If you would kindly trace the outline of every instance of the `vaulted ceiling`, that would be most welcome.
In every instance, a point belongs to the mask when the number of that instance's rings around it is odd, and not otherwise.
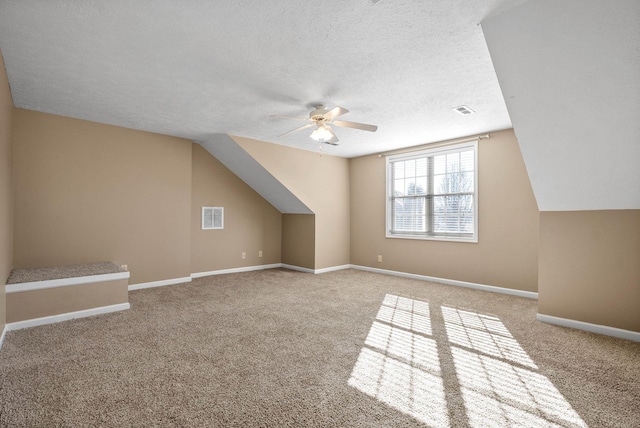
[[[322,147],[325,153],[349,157],[512,127],[479,23],[490,14],[520,1],[488,0],[413,1],[399,0],[248,1],[226,0],[216,1],[136,0],[93,1],[65,0],[0,1],[0,42],[15,103],[18,107],[199,140],[213,134],[230,134],[317,151],[318,147],[307,130],[284,137],[277,136],[305,123],[274,118],[270,115],[307,116],[314,105],[341,106],[351,111],[341,119],[374,124],[380,128],[374,133],[338,127],[339,147]],[[465,117],[451,109],[465,104],[477,113]]]
[[[540,211],[564,211],[618,209],[640,209],[640,0],[535,0],[486,19],[482,24],[485,35],[527,168]]]
[[[271,117],[277,115],[305,117],[317,103],[350,109],[341,119],[378,125],[376,133],[336,127],[340,146],[323,146],[323,153],[352,157],[514,127],[540,210],[640,209],[640,3],[636,0],[419,0],[325,0],[316,2],[237,0],[136,0],[91,1],[81,0],[0,0],[0,45],[16,107],[182,137],[209,143],[229,134],[316,151],[319,145],[309,138],[310,129],[278,137],[305,122]],[[476,113],[463,116],[452,109],[466,105]]]

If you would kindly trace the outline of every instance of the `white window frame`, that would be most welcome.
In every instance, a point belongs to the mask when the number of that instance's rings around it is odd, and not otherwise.
[[[386,176],[385,180],[386,190],[386,237],[391,238],[429,240],[453,242],[478,243],[478,213],[479,209],[478,196],[478,141],[474,140],[468,142],[452,145],[440,146],[423,150],[408,152],[386,156]],[[472,236],[465,236],[436,234],[432,232],[407,232],[393,231],[393,199],[392,195],[394,187],[392,181],[391,165],[397,161],[415,159],[467,150],[472,147],[474,154],[474,179],[473,202],[474,209],[473,218],[473,232]],[[428,177],[433,175],[428,173]]]

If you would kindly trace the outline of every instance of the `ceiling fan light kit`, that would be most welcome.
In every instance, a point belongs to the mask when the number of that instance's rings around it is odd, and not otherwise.
[[[310,136],[314,141],[335,145],[339,141],[335,133],[329,124],[337,126],[373,132],[377,131],[377,126],[355,122],[335,120],[336,117],[343,115],[349,112],[348,110],[339,106],[329,110],[323,105],[318,105],[314,110],[310,112],[308,118],[279,116],[274,116],[292,119],[310,121],[311,123],[299,127],[280,135],[280,137],[305,129],[316,126],[316,129],[312,132]]]
[[[327,124],[326,126],[322,123],[318,123],[317,127],[310,136],[312,139],[318,142],[328,142],[332,138],[334,134],[329,130],[331,129]]]

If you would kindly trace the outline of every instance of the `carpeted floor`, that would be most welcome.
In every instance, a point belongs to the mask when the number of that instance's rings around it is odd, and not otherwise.
[[[8,284],[12,284],[32,282],[88,276],[125,272],[119,266],[109,262],[75,265],[25,269],[16,269],[12,270],[6,282]]]
[[[0,355],[0,427],[238,426],[433,427],[555,426],[570,427],[640,427],[640,344],[536,322],[537,306],[534,300],[352,270],[313,275],[280,269],[270,270],[200,278],[190,283],[130,292],[131,310],[7,333]]]

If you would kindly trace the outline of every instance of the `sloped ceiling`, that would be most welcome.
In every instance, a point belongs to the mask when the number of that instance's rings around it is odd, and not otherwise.
[[[535,0],[483,20],[482,26],[501,87],[526,164],[540,211],[618,209],[640,209],[640,2],[636,0],[617,0],[613,2],[598,0]]]
[[[221,162],[230,170],[251,187],[266,200],[282,213],[293,214],[314,214],[311,210],[242,148],[228,134],[219,134],[210,136],[198,143]]]
[[[212,134],[230,134],[311,150],[319,150],[306,131],[279,138],[282,133],[299,126],[301,122],[270,118],[274,115],[306,116],[314,104],[339,105],[351,110],[342,119],[379,125],[376,134],[344,128],[336,129],[342,145],[323,147],[325,153],[350,157],[508,128],[511,124],[479,23],[490,14],[523,1],[519,0],[448,0],[444,1],[372,0],[275,1],[201,0],[123,0],[101,1],[69,0],[1,0],[0,5],[0,48],[4,56],[14,103],[18,107],[203,141]],[[463,117],[451,109],[464,104],[477,112]]]

